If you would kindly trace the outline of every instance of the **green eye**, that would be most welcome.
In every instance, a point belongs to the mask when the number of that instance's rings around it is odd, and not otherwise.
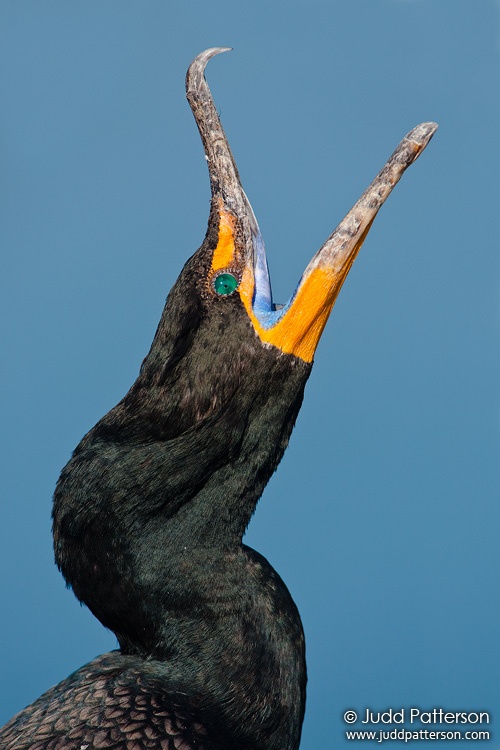
[[[230,295],[237,289],[239,282],[237,278],[233,274],[227,273],[222,273],[217,275],[213,281],[213,285],[215,290],[217,294],[222,295]]]

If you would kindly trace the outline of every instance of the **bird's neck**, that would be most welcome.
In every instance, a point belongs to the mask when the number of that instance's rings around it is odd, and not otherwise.
[[[261,366],[249,370],[248,355],[240,364],[226,357],[224,367],[235,367],[240,376],[235,380],[227,373],[203,378],[197,365],[198,391],[172,377],[168,383],[149,377],[147,367],[127,396],[86,435],[60,476],[54,499],[54,535],[56,560],[75,593],[118,638],[122,651],[162,663],[166,689],[182,689],[187,695],[200,694],[225,710],[224,721],[235,726],[261,727],[261,732],[275,735],[273,742],[251,745],[279,750],[297,748],[304,703],[305,673],[302,630],[298,613],[284,584],[265,560],[240,543],[261,493],[283,455],[298,412],[310,366],[264,349],[259,355],[268,362],[275,388],[269,389],[270,372]],[[205,394],[200,382],[212,383]],[[239,716],[225,715],[235,706]],[[249,715],[241,717],[242,705]]]

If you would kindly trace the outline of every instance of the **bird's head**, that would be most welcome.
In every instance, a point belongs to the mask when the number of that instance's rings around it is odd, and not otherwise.
[[[338,294],[378,211],[406,169],[423,151],[437,128],[434,123],[422,123],[406,136],[367,190],[311,260],[291,297],[285,305],[274,305],[264,243],[254,213],[242,187],[238,172],[204,75],[206,65],[212,57],[229,49],[213,47],[198,55],[189,68],[186,79],[187,96],[202,138],[209,171],[212,196],[208,230],[203,244],[186,265],[170,295],[151,350],[143,365],[143,375],[151,374],[152,379],[178,380],[176,365],[182,361],[182,374],[192,378],[183,399],[185,414],[202,417],[214,408],[215,402],[222,406],[225,393],[249,377],[259,387],[260,374],[272,393],[272,377],[267,368],[284,355],[289,364],[299,370],[305,383],[317,345]]]

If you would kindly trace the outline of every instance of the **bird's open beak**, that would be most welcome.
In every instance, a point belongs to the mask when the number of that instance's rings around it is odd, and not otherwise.
[[[228,271],[236,275],[239,282],[237,290],[257,334],[264,343],[311,363],[320,337],[341,287],[380,208],[409,165],[413,163],[427,145],[438,126],[433,122],[420,124],[405,137],[375,179],[309,263],[293,295],[283,307],[276,309],[273,301],[264,245],[254,213],[241,185],[239,175],[204,75],[206,65],[210,58],[229,48],[212,48],[197,56],[188,70],[186,81],[187,96],[201,135],[208,164],[212,194],[211,213],[217,216],[219,231],[217,244],[213,252],[211,270],[213,275]]]

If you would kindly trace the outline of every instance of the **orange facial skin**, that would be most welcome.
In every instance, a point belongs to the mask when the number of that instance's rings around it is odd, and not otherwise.
[[[339,268],[326,262],[312,269],[302,280],[289,307],[274,325],[268,328],[264,327],[254,313],[253,304],[255,281],[253,268],[250,263],[245,263],[237,290],[256,333],[263,343],[274,346],[285,353],[294,355],[307,362],[312,362],[316,348],[338,294],[368,231],[369,226],[359,239],[348,258]],[[236,218],[220,204],[219,236],[212,260],[212,273],[236,266],[235,234]]]

